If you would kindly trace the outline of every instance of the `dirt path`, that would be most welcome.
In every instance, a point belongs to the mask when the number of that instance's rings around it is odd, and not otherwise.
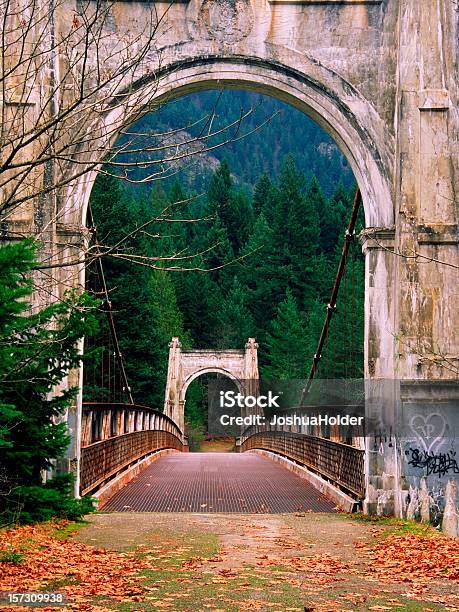
[[[208,514],[115,513],[95,515],[76,537],[80,540],[95,546],[117,550],[134,550],[144,559],[152,559],[151,568],[142,572],[148,595],[142,602],[130,605],[126,600],[119,609],[128,610],[159,610],[231,612],[241,610],[255,610],[279,612],[297,611],[376,610],[459,610],[459,590],[457,580],[449,579],[447,573],[455,567],[435,569],[435,562],[430,564],[429,572],[422,570],[418,576],[416,563],[410,571],[406,547],[412,547],[411,556],[422,546],[428,546],[438,565],[440,557],[437,548],[446,541],[431,530],[408,524],[376,524],[339,514],[242,515]],[[393,555],[395,565],[386,564],[387,555]],[[376,558],[372,550],[375,545],[382,549]],[[406,573],[396,573],[405,564]],[[454,544],[453,552],[457,550],[459,560],[459,545]],[[451,559],[451,548],[447,555]]]
[[[199,452],[234,452],[235,448],[235,438],[216,438],[218,439],[205,440],[201,443]]]

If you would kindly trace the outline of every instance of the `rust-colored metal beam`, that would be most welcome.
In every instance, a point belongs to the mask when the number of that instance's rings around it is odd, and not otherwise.
[[[356,223],[362,199],[360,190],[357,189],[348,226],[345,233],[345,238],[335,280],[330,299],[327,305],[327,310],[323,326],[317,347],[310,370],[308,380],[304,391],[303,398],[308,393],[310,389],[322,356],[322,350],[329,331],[330,323],[333,315],[336,311],[336,303],[348,256],[351,242],[354,236]]]

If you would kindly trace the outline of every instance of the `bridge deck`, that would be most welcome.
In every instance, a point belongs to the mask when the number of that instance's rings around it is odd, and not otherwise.
[[[148,467],[135,479],[111,498],[104,507],[104,511],[185,512],[199,512],[272,513],[306,511],[318,511],[333,512],[336,505],[327,499],[309,483],[279,465],[252,453],[177,453],[159,459]]]

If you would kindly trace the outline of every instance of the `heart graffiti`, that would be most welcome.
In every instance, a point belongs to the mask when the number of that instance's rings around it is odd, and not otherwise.
[[[446,422],[444,417],[439,413],[431,413],[430,415],[426,416],[419,414],[413,415],[410,420],[410,428],[426,452],[431,452],[443,438],[446,431]]]

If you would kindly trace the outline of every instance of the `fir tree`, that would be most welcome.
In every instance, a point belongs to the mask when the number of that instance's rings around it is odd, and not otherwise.
[[[315,199],[317,209],[320,215],[320,243],[322,251],[328,256],[332,255],[336,246],[340,234],[344,233],[345,228],[348,222],[346,218],[346,210],[349,216],[351,209],[351,204],[348,200],[348,195],[341,184],[338,185],[331,200],[328,200],[324,197],[316,178],[314,177],[309,189],[310,197]]]
[[[251,314],[246,304],[247,292],[242,286],[236,276],[228,294],[223,300],[217,316],[217,348],[240,348],[244,346],[247,338],[254,335],[255,327]]]
[[[228,290],[231,285],[234,270],[230,270],[229,265],[234,261],[235,257],[233,249],[229,240],[227,231],[218,214],[208,230],[204,235],[197,235],[194,242],[193,248],[195,252],[201,252],[206,269],[209,270],[209,275],[212,280],[220,285],[221,289]],[[201,233],[205,227],[203,223],[200,228]]]
[[[269,379],[300,379],[305,377],[309,362],[309,348],[304,342],[306,326],[295,299],[291,291],[287,290],[284,301],[278,306],[276,318],[272,322],[266,341],[267,359],[267,364],[263,369],[263,375]]]
[[[253,210],[255,215],[257,216],[268,207],[270,198],[272,194],[273,186],[270,178],[267,173],[263,173],[258,180],[255,185],[253,197]]]
[[[213,215],[217,214],[219,218],[226,230],[228,238],[234,253],[238,252],[243,243],[247,240],[253,221],[252,205],[246,193],[242,190],[236,189],[232,180],[229,165],[224,160],[212,176],[209,185],[207,197],[208,197],[208,213]]]
[[[190,332],[193,346],[200,348],[210,348],[215,347],[216,339],[216,317],[222,298],[219,286],[211,279],[209,274],[205,272],[186,272],[173,274],[179,308],[183,316],[185,328]]]
[[[94,309],[97,304],[85,294],[68,293],[61,300],[31,315],[28,302],[33,290],[30,274],[34,263],[34,250],[28,242],[4,245],[0,250],[0,442],[2,460],[0,474],[0,517],[6,522],[13,520],[28,522],[60,516],[76,518],[88,510],[88,505],[71,499],[71,476],[56,474],[44,484],[43,474],[54,468],[56,460],[64,455],[70,440],[66,424],[61,417],[76,395],[77,389],[68,389],[52,394],[72,368],[79,367],[82,357],[79,353],[78,342],[84,335],[95,331]]]
[[[229,165],[224,159],[210,179],[207,196],[211,211],[217,211],[220,215],[224,216],[227,209],[230,196],[233,185]]]
[[[238,274],[241,280],[248,289],[247,305],[257,323],[257,336],[262,343],[270,321],[275,315],[278,304],[282,301],[289,278],[289,270],[279,262],[278,251],[278,246],[275,240],[275,236],[268,224],[262,212],[255,223],[252,235],[242,251],[243,258]]]
[[[161,406],[163,402],[165,371],[167,367],[167,347],[172,335],[184,336],[182,321],[175,295],[175,287],[166,273],[119,259],[104,258],[104,268],[120,344],[128,378],[136,402],[154,407]],[[93,190],[91,201],[99,236],[105,236],[105,245],[112,245],[122,241],[122,250],[145,256],[160,256],[174,248],[174,238],[163,231],[178,224],[159,223],[148,226],[148,232],[135,232],[129,240],[123,240],[128,234],[148,221],[163,210],[168,204],[167,195],[161,190],[156,190],[149,204],[128,198],[117,180],[108,176],[99,175]]]
[[[319,217],[313,200],[304,194],[304,177],[297,170],[293,159],[290,155],[285,161],[279,179],[277,204],[273,216],[273,241],[276,247],[273,257],[277,271],[281,278],[288,278],[287,283],[283,287],[290,287],[301,308],[307,309],[310,302],[314,297],[319,281],[317,277],[317,263],[319,232]]]

